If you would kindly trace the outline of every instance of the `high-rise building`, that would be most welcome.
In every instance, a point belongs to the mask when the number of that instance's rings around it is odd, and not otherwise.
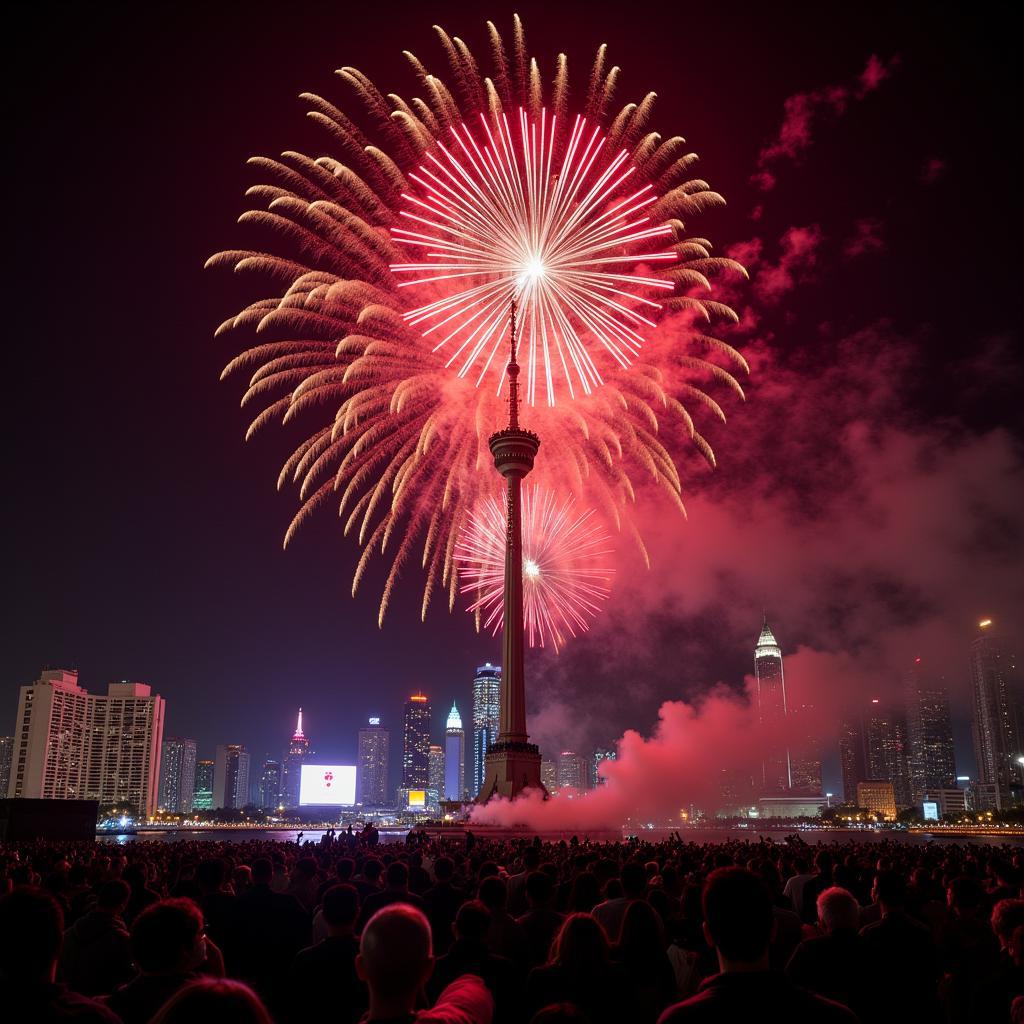
[[[612,761],[616,760],[617,754],[614,749],[604,748],[596,748],[594,751],[591,766],[591,777],[590,784],[592,788],[604,784],[606,780],[599,774],[599,767],[603,761]]]
[[[877,781],[864,781],[857,784],[856,805],[863,808],[887,821],[895,820],[898,809],[892,782],[879,780]]]
[[[106,695],[92,695],[78,685],[78,671],[56,670],[43,672],[37,682],[21,687],[8,794],[13,797],[56,799],[97,799],[101,805],[129,805],[137,816],[152,816],[158,806],[160,761],[165,702],[145,684],[124,681],[110,684]]]
[[[843,802],[852,805],[857,805],[857,784],[868,779],[864,731],[864,721],[861,707],[848,706],[842,713],[840,724],[840,737],[839,748],[843,787]]]
[[[497,739],[500,722],[501,668],[488,662],[477,668],[473,683],[473,768],[471,796],[475,798],[482,788],[486,772],[486,753]]]
[[[0,798],[6,797],[10,781],[10,771],[12,759],[14,737],[10,736],[0,736]]]
[[[905,718],[901,708],[876,698],[871,700],[865,719],[865,744],[868,781],[886,781],[891,783],[897,809],[912,807],[912,801],[907,755],[907,738]]]
[[[378,807],[388,804],[390,737],[389,731],[381,726],[380,716],[375,716],[368,719],[368,724],[359,730],[358,739],[357,791],[359,803],[367,807]]]
[[[213,807],[220,809],[238,809],[249,803],[249,778],[250,756],[243,745],[237,744],[217,745],[214,769],[213,796]]]
[[[426,788],[436,794],[437,799],[443,798],[444,792],[446,757],[445,747],[437,744],[430,744],[428,748],[428,779]]]
[[[454,701],[447,720],[445,736],[445,772],[443,796],[445,800],[462,800],[466,797],[465,774],[465,732],[462,725],[462,721]]]
[[[543,760],[541,764],[541,779],[544,786],[549,795],[553,797],[558,795],[558,767],[556,762],[547,760]]]
[[[177,737],[172,737],[162,742],[159,794],[159,806],[168,811],[175,813],[190,813],[193,807],[196,760],[196,744],[194,740]]]
[[[785,740],[787,707],[782,652],[765,618],[755,649],[754,658],[758,718],[764,735],[765,749],[762,764],[762,782],[764,794],[779,794],[787,791],[792,787],[789,754]]]
[[[403,763],[402,788],[415,790],[429,788],[429,773],[430,721],[431,709],[429,698],[420,692],[411,696],[405,706],[403,722]]]
[[[794,794],[809,795],[822,795],[822,746],[819,732],[816,726],[813,706],[802,704],[794,707],[791,703],[787,710],[791,789]]]
[[[299,806],[299,802],[302,765],[312,753],[309,740],[303,733],[303,712],[299,707],[296,728],[291,738],[282,763],[281,784],[281,802],[285,808],[294,808]]]
[[[905,687],[908,752],[908,765],[912,801],[916,805],[920,804],[925,796],[955,785],[956,774],[954,746],[948,693],[942,683],[926,672],[922,659],[918,656],[906,674]]]
[[[256,804],[262,809],[268,811],[276,811],[281,804],[281,790],[282,768],[281,762],[275,759],[265,759],[262,763],[257,781]]]
[[[1015,734],[1014,696],[1010,679],[1012,658],[1008,655],[991,619],[984,619],[979,624],[979,632],[971,644],[972,728],[979,784],[993,786],[996,809],[1009,809],[1019,791],[1019,767],[1015,759],[1024,752],[1020,748],[1023,739]]]
[[[579,791],[587,790],[589,773],[587,758],[572,751],[562,751],[559,755],[557,765],[557,778],[559,792],[569,788]]]
[[[214,760],[198,760],[196,763],[193,810],[208,810],[213,808],[213,798],[215,767]]]

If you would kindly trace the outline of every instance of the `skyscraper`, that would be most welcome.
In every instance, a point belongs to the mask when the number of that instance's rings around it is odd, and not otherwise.
[[[427,789],[431,791],[436,795],[436,799],[444,799],[444,793],[446,758],[445,748],[438,744],[430,744],[428,750],[428,780]]]
[[[0,798],[6,798],[10,780],[10,771],[12,759],[13,747],[13,742],[14,738],[10,736],[0,736]]]
[[[92,695],[78,685],[78,671],[44,671],[37,682],[20,688],[9,796],[51,799],[97,799],[101,805],[127,804],[137,816],[152,816],[158,805],[160,759],[165,702],[143,683],[121,682],[108,684],[107,695]]]
[[[841,715],[839,749],[843,788],[843,802],[852,805],[857,805],[857,787],[859,783],[868,780],[862,707],[858,706],[847,706]]]
[[[368,719],[368,724],[360,729],[358,734],[357,799],[363,806],[372,807],[382,806],[388,803],[390,732],[382,727],[380,717],[375,716]]]
[[[173,813],[190,813],[193,807],[196,760],[196,744],[194,740],[172,737],[162,743],[159,795],[159,806]]]
[[[789,746],[791,791],[796,794],[813,795],[822,795],[822,746],[819,733],[816,726],[813,706],[805,704],[795,707],[790,703],[787,710],[788,734],[790,738]]]
[[[477,668],[473,683],[473,775],[470,795],[475,798],[482,788],[486,773],[486,754],[497,739],[500,723],[501,668],[488,662]]]
[[[282,764],[281,785],[281,803],[287,808],[299,807],[299,800],[302,764],[311,755],[310,744],[303,731],[303,712],[299,707],[296,728],[291,738]]]
[[[886,781],[891,783],[897,808],[902,809],[912,806],[912,801],[907,756],[907,738],[905,717],[901,708],[895,703],[885,703],[876,698],[871,700],[865,719],[865,744],[868,781]]]
[[[213,807],[220,809],[239,809],[249,802],[249,777],[250,755],[241,744],[217,745],[214,767],[213,796]]]
[[[553,797],[558,795],[558,768],[557,763],[553,761],[543,760],[541,766],[541,774],[542,782],[548,794]]]
[[[193,810],[208,810],[213,808],[213,797],[215,765],[213,760],[197,760],[196,765],[195,782],[193,804]]]
[[[971,644],[972,728],[979,781],[982,785],[994,785],[996,808],[1007,809],[1013,806],[1019,775],[1016,758],[1024,753],[1021,749],[1022,738],[1017,736],[1014,727],[1014,710],[1010,679],[1010,660],[991,620],[986,618],[979,623],[979,632]]]
[[[431,709],[429,698],[420,692],[411,696],[405,706],[403,722],[403,763],[402,784],[403,788],[416,790],[429,788],[429,776],[430,719]]]
[[[261,765],[257,785],[257,805],[262,809],[268,811],[276,811],[281,803],[281,789],[282,767],[281,762],[275,759],[265,759]]]
[[[788,791],[792,787],[789,754],[785,740],[787,707],[782,655],[781,650],[765,618],[754,654],[757,707],[759,721],[765,736],[766,747],[762,764],[763,793],[778,794]]]
[[[558,787],[560,792],[568,788],[583,792],[588,788],[588,779],[589,773],[587,759],[573,751],[563,751],[558,755],[557,770]]]
[[[505,553],[503,615],[503,668],[501,692],[499,737],[487,752],[486,777],[478,798],[484,802],[495,796],[513,798],[527,789],[543,790],[541,779],[541,755],[537,746],[530,743],[527,731],[524,664],[523,565],[521,511],[521,481],[532,469],[541,442],[537,435],[520,427],[518,418],[520,369],[517,362],[516,301],[513,297],[510,320],[510,357],[506,372],[509,383],[509,422],[506,428],[491,435],[488,444],[497,470],[506,481],[508,542]]]
[[[915,805],[920,804],[925,796],[955,785],[956,773],[953,737],[948,693],[943,685],[926,671],[922,660],[919,656],[908,671],[905,680],[905,695],[908,749],[908,765],[912,800]]]
[[[447,720],[445,736],[445,770],[443,798],[447,800],[463,800],[465,796],[465,732],[462,725],[462,721],[454,701]]]

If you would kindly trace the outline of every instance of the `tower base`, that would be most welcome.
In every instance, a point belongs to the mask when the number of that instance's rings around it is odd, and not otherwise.
[[[477,799],[477,803],[486,803],[496,797],[514,799],[528,789],[539,790],[546,799],[548,795],[541,779],[541,756],[537,744],[498,741],[487,751],[485,780]]]

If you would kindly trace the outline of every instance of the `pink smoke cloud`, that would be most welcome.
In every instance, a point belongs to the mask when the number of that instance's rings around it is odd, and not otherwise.
[[[885,245],[882,235],[882,222],[876,218],[863,218],[856,222],[854,232],[845,242],[843,246],[843,255],[849,258],[854,258],[871,253],[883,250]]]
[[[757,168],[750,180],[759,190],[767,192],[773,189],[777,183],[777,167],[786,162],[797,162],[813,144],[815,131],[819,123],[828,118],[842,115],[852,100],[861,100],[874,91],[890,76],[898,65],[898,58],[894,57],[886,61],[873,53],[854,85],[832,85],[790,96],[784,102],[783,120],[776,137],[762,148],[758,157]]]

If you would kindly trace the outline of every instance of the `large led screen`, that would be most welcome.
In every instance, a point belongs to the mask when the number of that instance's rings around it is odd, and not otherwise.
[[[344,806],[353,806],[355,801],[356,765],[320,765],[302,764],[301,769],[299,802],[301,806],[321,806],[325,805]]]

